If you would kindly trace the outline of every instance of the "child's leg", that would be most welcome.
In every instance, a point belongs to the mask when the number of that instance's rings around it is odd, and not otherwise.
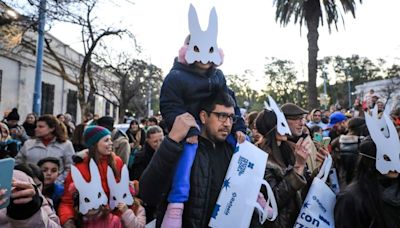
[[[189,196],[190,184],[190,174],[192,165],[194,161],[198,145],[199,144],[193,144],[185,143],[183,151],[179,161],[178,162],[173,179],[171,190],[168,197],[168,202],[173,203],[182,203],[187,201]]]
[[[168,196],[168,203],[167,209],[162,222],[161,228],[178,228],[182,227],[182,216],[184,207],[184,203],[188,200],[189,196],[190,186],[190,176],[191,168],[193,164],[198,146],[197,142],[196,144],[185,143],[183,151],[179,161],[178,162],[173,179],[171,190]]]

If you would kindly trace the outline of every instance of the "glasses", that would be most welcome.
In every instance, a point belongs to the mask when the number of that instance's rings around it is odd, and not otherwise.
[[[224,122],[229,118],[230,120],[233,124],[237,122],[238,117],[234,114],[230,114],[223,112],[219,112],[207,111],[208,113],[212,113],[216,115],[217,116],[219,121]]]

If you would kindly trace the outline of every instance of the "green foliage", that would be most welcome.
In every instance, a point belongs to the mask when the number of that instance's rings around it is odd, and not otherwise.
[[[355,91],[355,86],[371,81],[384,79],[385,78],[392,78],[400,75],[400,66],[394,64],[387,68],[385,67],[386,61],[383,59],[372,60],[366,57],[362,57],[358,55],[352,55],[351,57],[333,56],[324,57],[323,59],[319,60],[319,64],[318,69],[320,73],[320,77],[323,79],[324,72],[328,75],[327,84],[335,77],[336,81],[335,85],[328,86],[328,94],[331,98],[330,103],[333,104],[338,103],[348,108],[349,83],[348,82],[350,78],[350,91]],[[323,84],[320,88],[320,91],[322,91]],[[333,71],[334,75],[331,75]]]
[[[297,73],[294,68],[294,62],[287,60],[281,60],[276,58],[267,59],[269,62],[265,66],[265,76],[268,82],[266,87],[263,91],[264,95],[264,101],[267,94],[271,96],[280,104],[290,102],[301,103],[301,101],[305,101],[308,99],[303,99],[303,96],[306,92],[305,86],[308,84],[304,83],[297,83],[297,79],[296,75]],[[302,102],[304,104],[306,103]]]
[[[227,83],[230,89],[234,91],[235,93],[236,99],[239,107],[243,107],[246,108],[244,104],[247,101],[249,105],[247,108],[249,110],[253,110],[254,107],[259,107],[257,103],[258,98],[259,94],[256,90],[251,87],[250,81],[253,77],[254,78],[253,74],[250,70],[246,70],[243,75],[226,75]]]

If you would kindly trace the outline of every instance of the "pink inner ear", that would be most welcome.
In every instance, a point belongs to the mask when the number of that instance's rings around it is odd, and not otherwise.
[[[183,63],[181,64],[186,64],[186,65],[188,64],[186,60],[185,59],[186,54],[188,47],[188,45],[185,45],[181,47],[178,54],[178,62]]]

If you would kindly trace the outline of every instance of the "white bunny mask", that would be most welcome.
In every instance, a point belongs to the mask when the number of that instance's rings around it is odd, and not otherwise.
[[[392,121],[388,115],[384,113],[380,119],[377,111],[377,106],[375,106],[371,113],[371,115],[367,112],[365,112],[365,120],[371,137],[376,145],[377,150],[376,153],[376,169],[382,174],[386,174],[391,171],[396,171],[400,173],[400,143],[399,136],[395,127]]]
[[[206,64],[211,62],[217,65],[221,65],[222,61],[221,55],[217,45],[218,21],[217,14],[214,6],[210,12],[208,27],[206,31],[202,31],[199,21],[196,10],[192,4],[190,4],[189,12],[188,16],[189,22],[190,40],[188,46],[185,57],[187,63],[191,64],[197,61]]]
[[[96,164],[92,158],[89,163],[90,175],[91,177],[90,182],[86,182],[86,181],[82,176],[79,170],[73,165],[71,167],[71,173],[74,184],[79,193],[79,211],[83,214],[87,214],[89,210],[94,209],[98,209],[102,205],[107,205],[108,199],[102,187],[101,180],[98,168]]]
[[[289,126],[285,117],[283,113],[278,106],[274,100],[271,96],[268,96],[269,104],[266,102],[264,102],[265,109],[272,111],[276,114],[277,120],[277,130],[280,135],[287,135],[285,134],[291,135],[291,132]]]
[[[129,189],[129,175],[128,170],[126,165],[122,166],[120,182],[118,184],[115,178],[114,174],[112,170],[108,165],[107,172],[107,180],[110,191],[110,198],[109,205],[112,210],[119,204],[117,203],[124,203],[127,205],[131,205],[135,202],[134,201]]]

